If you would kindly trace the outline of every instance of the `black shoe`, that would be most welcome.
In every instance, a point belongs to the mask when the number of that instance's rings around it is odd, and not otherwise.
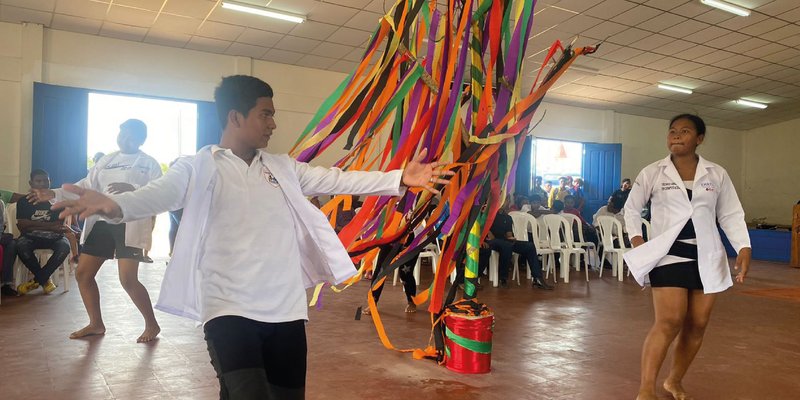
[[[19,296],[19,293],[12,286],[8,285],[3,285],[0,289],[0,293],[2,296],[6,296],[10,297]]]
[[[153,263],[154,261],[151,257],[147,256],[143,256],[142,258],[142,262],[147,263]]]
[[[547,290],[551,290],[555,289],[553,287],[549,285],[541,279],[537,278],[533,280],[532,286],[539,289]]]
[[[509,287],[508,284],[507,280],[501,280],[500,283],[500,287],[503,288],[507,288]]]

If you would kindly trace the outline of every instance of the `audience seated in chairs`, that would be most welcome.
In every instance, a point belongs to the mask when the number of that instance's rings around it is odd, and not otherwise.
[[[50,210],[51,202],[43,202],[35,205],[27,199],[19,199],[16,212],[17,224],[21,234],[16,240],[17,255],[25,266],[32,272],[35,278],[20,285],[16,290],[23,295],[41,286],[46,294],[51,293],[57,287],[50,277],[59,268],[70,253],[70,244],[64,233],[72,230],[58,216],[58,212]],[[40,168],[31,172],[30,189],[50,189],[50,181],[48,173]],[[48,249],[54,252],[43,267],[34,253],[37,249]]]
[[[533,279],[532,285],[537,288],[544,289],[552,289],[552,287],[546,284],[543,277],[541,265],[538,260],[536,249],[533,243],[524,238],[516,239],[513,234],[513,219],[508,215],[507,202],[500,209],[497,214],[482,247],[479,260],[481,272],[488,268],[490,252],[485,250],[493,250],[499,253],[498,273],[501,287],[509,287],[507,282],[509,270],[512,265],[512,254],[516,253],[527,262],[528,267],[530,268]]]

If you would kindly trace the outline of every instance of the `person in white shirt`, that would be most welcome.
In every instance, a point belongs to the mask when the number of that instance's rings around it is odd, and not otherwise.
[[[628,232],[625,227],[624,210],[624,206],[628,195],[622,192],[621,190],[616,191],[609,197],[607,205],[602,206],[593,216],[593,226],[599,228],[598,216],[610,216],[616,218],[622,225],[624,234]]]
[[[138,279],[139,264],[143,257],[143,249],[147,247],[151,240],[153,220],[149,218],[128,221],[124,224],[112,224],[105,218],[95,216],[86,220],[81,237],[83,247],[76,272],[76,279],[89,319],[88,325],[70,335],[72,339],[104,334],[106,329],[102,317],[100,305],[100,295],[95,276],[106,260],[117,258],[120,282],[145,320],[145,329],[136,342],[152,341],[160,331],[147,290]],[[86,177],[74,185],[79,187],[114,194],[135,191],[162,175],[160,164],[153,158],[140,150],[147,137],[147,126],[139,119],[129,119],[121,124],[117,140],[119,151],[101,157],[91,169]],[[75,196],[60,189],[50,190],[33,190],[28,196],[40,203],[54,198],[58,201]]]
[[[748,273],[751,256],[750,240],[744,219],[744,213],[730,178],[722,167],[706,160],[695,152],[697,148],[705,139],[705,122],[696,115],[682,114],[671,119],[667,139],[669,157],[645,167],[636,178],[625,205],[626,227],[634,248],[623,256],[638,283],[651,285],[655,314],[655,322],[648,334],[642,350],[641,383],[637,399],[644,400],[656,399],[656,379],[670,345],[677,337],[671,370],[663,386],[676,399],[688,398],[681,382],[700,347],[717,293],[725,290],[732,285],[731,274],[717,224],[721,227],[737,252],[736,269],[740,269],[735,281],[742,283]],[[652,203],[652,237],[645,243],[642,236],[641,211],[649,199]]]
[[[305,289],[325,280],[336,285],[357,273],[350,258],[323,213],[307,200],[307,196],[343,193],[361,195],[400,195],[404,187],[420,187],[438,194],[434,186],[448,183],[442,177],[453,175],[442,162],[422,163],[428,151],[424,149],[402,170],[387,172],[342,171],[336,168],[313,167],[284,155],[273,155],[263,151],[276,127],[272,88],[255,77],[238,75],[223,78],[214,95],[223,132],[219,145],[204,147],[194,156],[182,158],[160,179],[139,190],[110,197],[94,191],[72,186],[65,187],[81,198],[54,204],[66,214],[102,215],[120,222],[183,208],[183,215],[176,239],[173,256],[167,268],[156,309],[202,321],[209,353],[220,383],[220,397],[224,399],[304,399],[307,351],[304,323],[308,320]]]

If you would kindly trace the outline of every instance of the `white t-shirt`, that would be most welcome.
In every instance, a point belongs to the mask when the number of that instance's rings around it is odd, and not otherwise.
[[[598,217],[603,216],[610,216],[616,218],[622,225],[623,233],[627,233],[626,227],[624,219],[624,209],[617,213],[612,213],[607,209],[608,205],[604,205],[594,214],[593,219],[593,226],[599,227]]]
[[[257,157],[248,165],[229,150],[216,147],[212,149],[218,172],[213,192],[211,212],[209,216],[205,244],[200,247],[204,253],[200,255],[200,270],[202,274],[202,322],[224,315],[239,316],[263,322],[283,322],[307,319],[306,294],[302,278],[300,257],[293,218],[279,183],[269,173]]]
[[[110,155],[111,159],[106,163],[98,173],[98,177],[99,189],[104,193],[108,194],[108,186],[112,183],[127,183],[134,184],[134,182],[130,182],[130,170],[133,168],[138,168],[145,174],[150,174],[149,166],[140,162],[136,165],[145,155],[140,151],[136,153],[128,154],[120,152],[114,153],[114,155]]]

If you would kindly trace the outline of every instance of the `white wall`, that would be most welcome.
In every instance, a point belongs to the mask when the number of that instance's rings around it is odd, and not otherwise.
[[[800,198],[800,160],[798,156],[800,148],[800,118],[789,121],[747,131],[744,135],[743,148],[743,187],[737,187],[748,214],[748,219],[766,217],[767,222],[790,225],[792,221],[792,208]]]

